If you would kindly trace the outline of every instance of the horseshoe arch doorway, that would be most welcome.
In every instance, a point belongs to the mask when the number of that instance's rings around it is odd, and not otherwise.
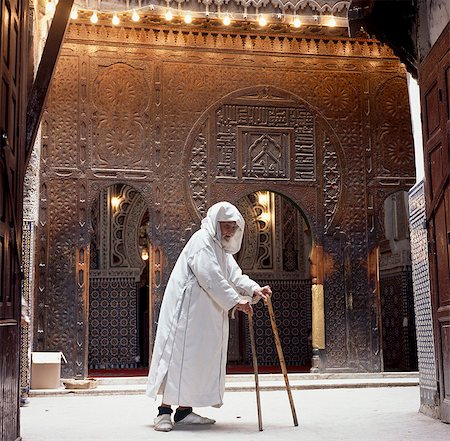
[[[90,249],[89,306],[89,345],[88,358],[89,374],[99,376],[105,375],[126,376],[146,374],[149,362],[150,328],[149,317],[151,305],[149,275],[149,256],[151,252],[148,234],[149,212],[146,202],[138,190],[125,183],[118,183],[102,189],[91,208],[92,230]]]
[[[312,352],[311,343],[311,280],[309,268],[309,260],[312,244],[312,236],[308,221],[301,210],[289,199],[281,194],[270,191],[257,191],[242,198],[235,203],[245,219],[246,225],[241,250],[235,257],[243,272],[255,280],[262,286],[267,284],[271,285],[273,292],[273,303],[284,354],[288,370],[299,372],[310,372]],[[254,324],[258,363],[262,372],[279,372],[279,364],[267,309],[260,301],[254,308]],[[252,368],[252,360],[247,320],[240,312],[235,320],[230,320],[230,334],[227,369],[229,373],[249,372]]]

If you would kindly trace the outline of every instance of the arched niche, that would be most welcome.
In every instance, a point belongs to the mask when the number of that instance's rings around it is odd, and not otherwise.
[[[261,285],[270,285],[274,293],[273,302],[287,365],[291,370],[310,371],[312,352],[311,343],[312,315],[311,280],[309,269],[309,261],[312,245],[312,235],[309,223],[301,209],[284,195],[266,190],[259,190],[233,201],[244,217],[246,224],[241,250],[235,257],[242,270]],[[259,364],[269,370],[277,371],[278,360],[266,306],[261,302],[254,308],[254,324]],[[248,331],[244,317],[240,314],[236,320],[231,322],[229,353],[229,372],[244,372],[251,367],[251,356]]]
[[[149,209],[141,193],[133,187],[124,183],[117,183],[101,189],[91,205],[91,219],[89,313],[89,350],[88,361],[90,370],[118,369],[116,370],[143,368],[148,367],[150,326],[149,322],[149,266],[150,244],[148,236]]]

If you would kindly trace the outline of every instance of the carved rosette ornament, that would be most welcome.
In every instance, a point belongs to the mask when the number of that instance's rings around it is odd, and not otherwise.
[[[93,131],[93,162],[97,167],[112,167],[111,158],[114,158],[114,167],[131,165],[135,167],[143,166],[149,160],[144,157],[145,149],[146,117],[145,113],[148,103],[148,86],[142,71],[130,65],[118,62],[108,66],[101,67],[98,76],[94,81],[93,94],[93,105],[96,109],[93,120],[94,124]]]
[[[375,137],[379,152],[383,152],[379,157],[380,174],[385,175],[404,176],[409,174],[408,165],[414,162],[414,152],[412,147],[413,143],[409,113],[409,105],[407,96],[397,92],[403,85],[403,79],[398,77],[394,77],[383,84],[377,92],[375,101],[377,106],[376,119],[375,123],[377,128]]]

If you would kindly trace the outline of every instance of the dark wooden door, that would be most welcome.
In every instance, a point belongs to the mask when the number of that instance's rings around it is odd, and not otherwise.
[[[432,308],[439,375],[439,388],[441,417],[443,421],[450,422],[450,248],[450,157],[449,153],[450,125],[450,25],[447,25],[441,36],[421,65],[419,75],[421,95],[425,166],[427,206],[428,233],[430,246],[429,250],[432,297]]]
[[[24,76],[26,72],[24,61],[26,53],[25,45],[27,40],[25,19],[28,0],[1,0],[0,66],[1,82],[0,90],[1,98],[0,134],[1,140],[0,163],[0,338],[0,431],[2,440],[15,440],[19,438],[19,407],[18,403],[20,330],[20,267],[19,257],[22,216],[22,190],[25,165],[24,144],[25,87]]]

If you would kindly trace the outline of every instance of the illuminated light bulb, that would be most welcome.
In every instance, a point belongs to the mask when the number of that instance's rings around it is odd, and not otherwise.
[[[231,19],[229,15],[225,15],[222,21],[224,22],[222,23],[226,26],[230,25],[231,21]]]
[[[258,22],[261,27],[263,27],[267,25],[267,19],[263,16],[261,15],[259,18]]]
[[[50,14],[54,12],[55,10],[55,6],[52,0],[48,0],[46,4],[46,14]]]
[[[167,21],[171,21],[173,19],[173,15],[171,11],[172,10],[167,10],[165,14],[165,18]]]
[[[292,23],[293,27],[298,28],[300,27],[302,23],[301,24],[301,20],[297,17],[295,17]]]
[[[111,200],[111,205],[114,210],[116,210],[119,206],[121,202],[121,198],[119,197],[112,197]]]
[[[258,193],[258,203],[263,206],[267,206],[268,202],[268,194],[265,192],[260,192],[262,193]]]
[[[266,223],[268,223],[270,221],[271,217],[269,213],[267,212],[263,212],[259,217],[260,220]]]
[[[138,22],[140,19],[140,18],[139,14],[135,11],[133,11],[132,15],[132,19],[134,22]]]
[[[120,20],[117,14],[114,14],[112,18],[112,24],[116,26],[120,24]]]
[[[328,21],[328,23],[327,23],[329,27],[335,27],[337,24],[336,19],[332,16],[331,16]]]
[[[96,24],[98,21],[98,15],[96,11],[94,11],[90,18],[91,23]]]
[[[190,24],[192,21],[192,16],[190,14],[186,14],[184,17],[184,20],[186,24]]]
[[[141,252],[141,259],[145,261],[149,259],[149,253],[147,249],[145,248],[143,248]]]
[[[76,20],[78,17],[78,10],[77,8],[73,8],[71,12],[70,17],[71,19]]]

